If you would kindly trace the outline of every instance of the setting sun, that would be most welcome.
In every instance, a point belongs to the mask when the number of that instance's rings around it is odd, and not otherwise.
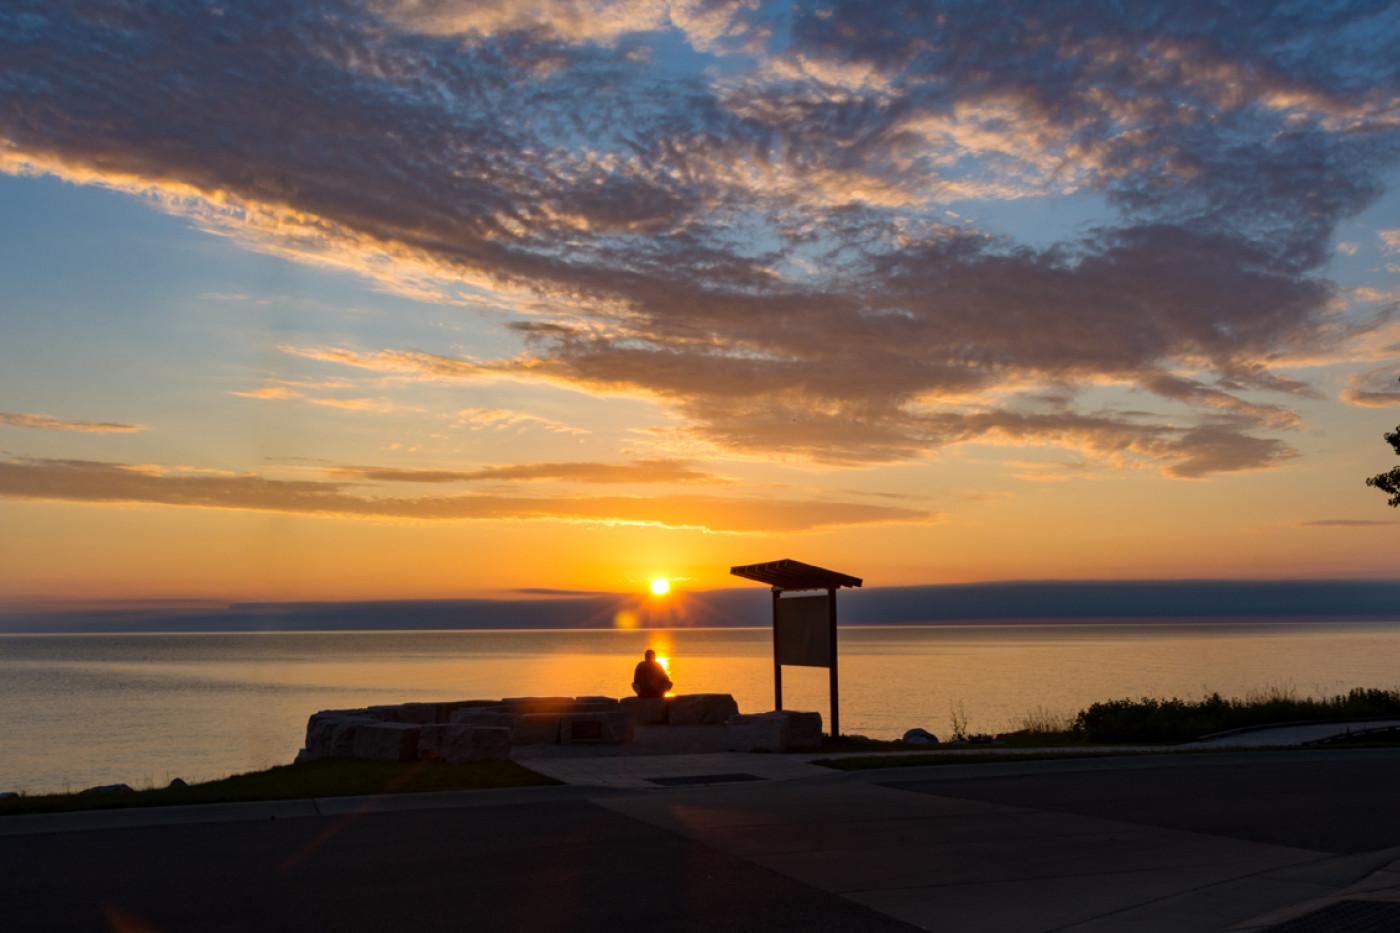
[[[652,594],[658,596],[666,595],[671,589],[669,580],[663,577],[659,577],[652,580],[649,587]]]

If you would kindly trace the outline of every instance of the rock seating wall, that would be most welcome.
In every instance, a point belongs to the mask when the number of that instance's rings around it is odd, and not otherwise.
[[[402,761],[423,758],[462,761],[508,756],[512,745],[543,745],[622,744],[632,741],[636,724],[721,725],[738,712],[734,699],[728,694],[698,694],[660,699],[588,697],[513,697],[500,700],[472,700],[384,705],[358,709],[320,711],[309,717],[305,744],[297,761],[347,757]]]

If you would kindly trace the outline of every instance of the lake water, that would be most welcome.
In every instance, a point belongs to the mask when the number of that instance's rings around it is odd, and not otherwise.
[[[199,780],[291,761],[300,746],[307,716],[318,709],[420,700],[536,695],[619,695],[627,691],[633,664],[648,645],[667,657],[679,692],[732,692],[744,712],[772,709],[771,636],[766,629],[694,629],[661,631],[504,631],[0,636],[0,790],[74,790],[99,783],[164,784],[173,776]],[[842,628],[841,637],[842,731],[892,738],[915,725],[946,736],[953,707],[961,706],[972,730],[992,732],[1016,728],[1037,709],[1069,715],[1094,701],[1123,696],[1198,696],[1215,690],[1231,696],[1277,686],[1316,696],[1360,686],[1400,687],[1400,623],[992,624]],[[827,712],[826,671],[785,667],[785,706]]]

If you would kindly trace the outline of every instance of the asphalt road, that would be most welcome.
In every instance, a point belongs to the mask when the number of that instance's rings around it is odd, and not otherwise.
[[[501,931],[766,931],[770,930],[907,932],[914,929],[857,904],[582,800],[551,802],[266,822],[170,826],[0,838],[0,928],[9,933],[36,931],[103,931],[107,933],[171,933],[189,931]]]
[[[1361,749],[1357,750],[1176,756],[1159,767],[1134,767],[1117,770],[1050,771],[1014,776],[907,782],[881,781],[887,786],[910,791],[1017,806],[1065,812],[1334,853],[1353,853],[1400,846],[1400,749]]]

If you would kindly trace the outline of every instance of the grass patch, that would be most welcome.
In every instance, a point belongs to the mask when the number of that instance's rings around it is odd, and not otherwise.
[[[299,799],[380,794],[398,794],[551,785],[560,783],[506,759],[456,764],[428,761],[402,763],[346,759],[334,759],[279,766],[179,788],[163,788],[111,793],[25,795],[0,801],[0,816],[27,813],[45,813],[156,806]]]

